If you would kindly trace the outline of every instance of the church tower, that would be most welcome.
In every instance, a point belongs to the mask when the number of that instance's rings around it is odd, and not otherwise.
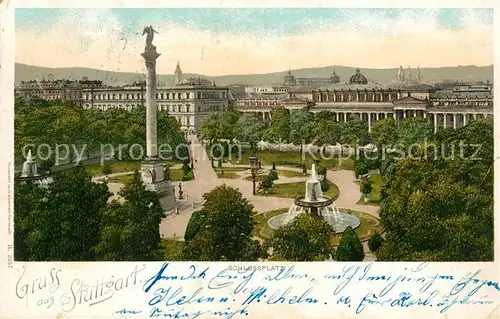
[[[177,65],[174,73],[175,85],[179,85],[181,83],[182,79],[182,70],[181,70],[179,62],[177,62]]]

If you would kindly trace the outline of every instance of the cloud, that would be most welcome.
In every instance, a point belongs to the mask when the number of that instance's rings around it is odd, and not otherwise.
[[[394,68],[403,65],[421,66],[484,65],[493,64],[493,26],[485,20],[484,15],[473,10],[464,10],[461,16],[461,28],[450,29],[438,26],[438,10],[402,10],[393,15],[388,11],[345,10],[342,22],[333,23],[327,20],[305,21],[304,34],[289,35],[273,34],[272,30],[265,32],[248,34],[203,30],[170,23],[154,24],[160,34],[155,36],[155,44],[161,55],[157,64],[157,73],[173,73],[177,61],[180,61],[183,71],[211,75],[265,73],[288,69],[332,65],[345,65],[366,68]],[[109,10],[81,10],[71,10],[51,26],[40,29],[16,29],[16,62],[51,67],[86,67],[117,71],[144,72],[144,64],[140,55],[144,46],[144,40],[141,36],[141,27],[137,27],[137,33],[127,31],[133,26],[125,25]]]

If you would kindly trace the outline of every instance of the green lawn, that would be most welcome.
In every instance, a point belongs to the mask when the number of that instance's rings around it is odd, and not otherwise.
[[[136,170],[134,169],[140,170],[140,162],[136,161],[132,162],[110,161],[108,161],[104,163],[110,165],[111,169],[112,169],[112,173],[125,172],[131,171]],[[87,170],[93,175],[101,175],[103,174],[102,169],[103,165],[102,167],[100,164],[92,164],[94,165],[90,165],[86,166]]]
[[[133,178],[133,174],[128,174],[126,175],[122,175],[110,177],[108,180],[108,182],[117,183],[121,183],[125,184],[131,182]]]
[[[360,218],[360,226],[355,229],[356,232],[361,240],[368,240],[375,232],[382,233],[383,229],[382,225],[379,220],[369,214],[345,209],[341,209],[342,212],[355,215]],[[258,237],[265,239],[271,238],[274,230],[269,227],[268,222],[269,219],[284,212],[288,211],[288,208],[279,209],[259,214],[255,214],[253,217],[254,226],[253,224],[252,235]],[[336,234],[331,236],[330,241],[333,247],[339,244],[342,236],[342,234]]]
[[[368,200],[365,202],[362,197],[357,204],[379,205],[380,201],[382,182],[382,178],[380,174],[371,174],[370,177],[372,184],[372,189],[371,193],[366,196]]]
[[[256,182],[260,182],[263,181],[266,176],[269,176],[265,174],[263,175],[256,175],[255,178]],[[252,181],[252,176],[250,175],[245,178],[245,180],[250,181]]]
[[[219,179],[234,179],[241,178],[239,177],[241,176],[234,172],[228,172],[224,171],[224,174],[222,174],[218,172],[217,175]]]
[[[182,181],[182,177],[184,176],[184,171],[181,169],[170,169],[170,176],[172,181]]]
[[[272,165],[274,161],[276,166],[287,166],[299,168],[302,168],[303,159],[301,152],[269,151],[257,151],[257,155],[263,166],[264,165]],[[314,154],[314,158],[309,152],[304,152],[304,158],[308,171],[311,167],[312,163],[317,159],[321,162],[319,163],[329,169],[343,169],[354,170],[354,160],[350,158],[339,158],[337,155],[330,159],[321,159],[320,154]],[[240,160],[240,164],[245,164],[249,163],[249,158],[252,154],[249,148],[242,148],[242,156]],[[238,160],[236,157],[237,153],[235,152],[229,157],[223,158],[227,161],[233,164],[237,164]],[[206,149],[209,150],[209,146],[206,146]],[[211,153],[207,150],[207,155]]]
[[[360,226],[355,229],[355,233],[356,232],[361,241],[369,239],[375,232],[382,233],[383,229],[382,225],[378,219],[368,214],[360,212],[350,210],[346,209],[341,209],[341,211],[350,214],[360,217]],[[331,244],[335,246],[339,245],[342,235],[343,234],[334,234],[330,239]]]
[[[301,172],[292,171],[288,170],[277,170],[278,177],[302,177],[307,176],[307,174],[305,175]]]
[[[232,172],[245,171],[250,169],[250,167],[227,167],[221,166],[223,167],[216,167],[213,169],[217,172],[223,170],[225,172]]]
[[[269,190],[267,194],[261,191],[257,195],[266,196],[287,198],[295,198],[299,197],[304,196],[305,192],[305,182],[295,182],[293,183],[275,184],[273,188]],[[330,186],[328,191],[323,194],[334,199],[338,198],[339,190],[336,185],[329,181]]]
[[[286,212],[289,208],[280,209],[271,211],[260,214],[253,214],[253,221],[252,236],[266,239],[271,238],[272,234],[273,234],[274,230],[270,228],[267,222],[271,218],[282,213]]]
[[[163,250],[164,248],[164,255],[165,261],[169,261],[182,260],[182,252],[185,245],[185,241],[180,241],[169,239],[161,239],[161,241],[160,245]]]

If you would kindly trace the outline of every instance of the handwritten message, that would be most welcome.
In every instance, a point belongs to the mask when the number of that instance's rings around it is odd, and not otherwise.
[[[244,266],[240,265],[173,263],[129,265],[124,275],[110,274],[97,276],[94,280],[65,277],[65,270],[52,268],[40,276],[27,276],[27,268],[23,269],[17,281],[15,295],[25,306],[52,309],[66,313],[74,313],[97,308],[108,316],[124,318],[240,318],[260,314],[266,309],[281,308],[293,313],[295,308],[312,314],[321,311],[340,311],[354,315],[373,313],[383,309],[389,309],[412,313],[417,309],[426,309],[440,314],[444,314],[474,307],[494,310],[498,303],[500,290],[498,282],[484,277],[482,268],[462,272],[437,272],[426,262],[394,271],[375,263],[364,264],[318,263],[318,267],[302,267],[291,264],[287,265],[264,264]]]

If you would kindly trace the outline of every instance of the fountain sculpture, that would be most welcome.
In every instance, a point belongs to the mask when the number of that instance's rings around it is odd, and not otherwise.
[[[331,225],[336,233],[343,233],[347,227],[350,226],[354,229],[360,225],[360,220],[355,216],[341,212],[330,197],[323,195],[320,182],[317,176],[315,165],[313,163],[311,170],[311,178],[306,182],[305,193],[305,197],[297,198],[294,205],[290,208],[288,212],[281,214],[269,219],[268,224],[272,229],[277,229],[292,222],[300,214],[306,213],[319,218],[323,218],[329,225]]]

